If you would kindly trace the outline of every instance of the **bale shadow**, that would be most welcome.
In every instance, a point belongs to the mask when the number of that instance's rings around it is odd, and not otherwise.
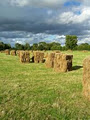
[[[73,65],[72,70],[77,70],[81,68],[83,68],[83,66],[74,66]]]

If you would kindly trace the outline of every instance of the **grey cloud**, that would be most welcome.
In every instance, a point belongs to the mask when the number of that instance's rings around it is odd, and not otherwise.
[[[63,21],[59,21],[59,19],[58,18],[56,22],[56,18],[65,12],[71,12],[72,10],[73,15],[76,16],[75,12],[79,11],[84,8],[86,7],[87,10],[87,7],[83,5],[85,1],[84,1],[82,5],[75,8],[74,5],[72,8],[63,6],[64,2],[68,0],[21,0],[16,0],[16,2],[15,2],[12,0],[2,0],[4,1],[0,1],[0,39],[5,42],[11,42],[12,45],[14,45],[17,40],[18,43],[18,41],[23,43],[28,41],[31,44],[35,42],[38,42],[43,40],[47,42],[50,42],[50,38],[48,41],[47,39],[49,35],[65,35],[69,34],[72,35],[77,35],[80,41],[80,42],[84,41],[85,36],[83,35],[89,35],[89,32],[86,31],[90,31],[90,20],[88,16],[88,21],[86,18],[84,22],[80,23],[73,23],[71,22],[72,20],[67,24],[63,23]],[[65,39],[63,38],[59,39],[57,39],[54,41],[58,41],[64,44]],[[88,38],[87,42],[89,42],[89,36],[85,38]],[[76,18],[74,21],[78,21]],[[55,40],[54,39],[52,40],[53,41]],[[78,1],[80,0],[76,0]],[[79,16],[78,14],[77,16]],[[87,14],[86,15],[87,17]],[[54,22],[51,22],[52,21]]]

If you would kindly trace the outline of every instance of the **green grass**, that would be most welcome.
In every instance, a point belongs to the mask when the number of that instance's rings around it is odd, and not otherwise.
[[[90,102],[85,98],[84,97],[82,93],[82,74],[83,70],[82,66],[83,60],[85,57],[90,55],[90,51],[86,53],[75,51],[71,53],[69,53],[74,55],[73,64],[73,71],[65,73],[57,73],[52,70],[54,69],[47,69],[44,64],[36,64],[32,63],[28,64],[21,64],[19,61],[18,57],[10,56],[6,56],[6,55],[2,53],[2,55],[0,52],[0,120],[90,120]]]

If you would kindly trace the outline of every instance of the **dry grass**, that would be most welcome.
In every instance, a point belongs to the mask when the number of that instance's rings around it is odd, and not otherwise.
[[[90,103],[84,96],[83,98],[82,89],[82,81],[83,77],[82,72],[82,64],[83,60],[85,57],[90,55],[90,52],[88,52],[81,54],[81,52],[72,52],[73,56],[74,56],[73,61],[73,71],[65,73],[58,73],[54,72],[52,68],[45,68],[45,64],[37,64],[33,63],[29,64],[20,64],[19,59],[16,55],[15,57],[11,56],[6,56],[5,54],[1,53],[0,54],[0,120],[90,120]],[[68,50],[67,53],[68,55]]]

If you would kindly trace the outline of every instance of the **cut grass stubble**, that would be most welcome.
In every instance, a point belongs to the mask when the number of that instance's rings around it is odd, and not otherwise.
[[[19,60],[18,56],[6,56],[6,55],[2,53],[2,55],[0,52],[0,119],[3,120],[54,120],[83,120],[89,120],[90,118],[90,102],[83,96],[82,91],[82,70],[83,72],[82,64],[83,60],[85,57],[90,55],[90,52],[85,53],[81,54],[83,53],[76,51],[72,52],[72,53],[74,57],[73,60],[73,71],[65,73],[57,73],[51,68],[47,68],[44,66],[46,65],[41,63],[37,64],[33,63],[27,64],[23,64],[19,62]]]

